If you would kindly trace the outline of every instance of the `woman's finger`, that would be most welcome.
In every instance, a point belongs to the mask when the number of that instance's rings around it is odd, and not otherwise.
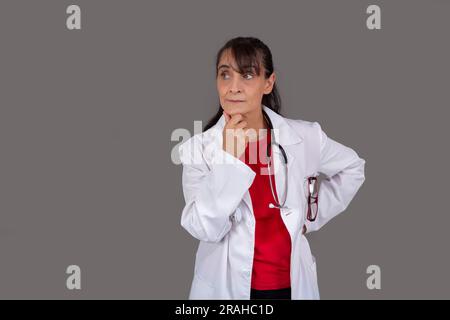
[[[243,120],[243,116],[240,114],[236,114],[232,116],[231,115],[230,124],[232,125],[236,125],[241,121]]]
[[[225,118],[225,123],[229,123],[227,122],[229,121],[231,117],[224,111],[223,110],[223,114]]]
[[[235,126],[235,129],[243,129],[247,126],[247,122],[244,120],[240,122]]]

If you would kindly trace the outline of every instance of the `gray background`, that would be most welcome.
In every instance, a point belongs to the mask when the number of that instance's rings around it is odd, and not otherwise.
[[[366,181],[346,211],[309,238],[318,266],[319,287],[323,299],[450,298],[448,244],[450,240],[448,207],[448,138],[450,0],[349,1],[123,1],[35,1],[1,0],[0,8],[0,298],[111,298],[184,299],[188,295],[197,243],[179,224],[184,203],[181,184],[181,167],[171,163],[171,150],[177,143],[169,139],[175,128],[193,129],[193,120],[207,120],[216,112],[218,104],[214,74],[214,56],[225,41],[236,36],[256,36],[268,44],[272,51],[286,117],[319,122],[330,137],[356,150],[366,161]],[[82,12],[82,31],[66,30],[66,7],[72,3],[80,5]],[[369,4],[381,5],[382,30],[370,31],[365,27],[366,9]],[[66,290],[66,266],[78,264],[82,271],[82,291]],[[382,274],[382,289],[371,291],[366,288],[366,267],[372,264],[380,265]]]

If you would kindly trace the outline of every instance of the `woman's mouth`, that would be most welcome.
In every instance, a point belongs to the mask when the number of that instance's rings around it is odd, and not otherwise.
[[[227,101],[233,103],[245,102],[243,101],[245,100],[232,100],[228,99]]]

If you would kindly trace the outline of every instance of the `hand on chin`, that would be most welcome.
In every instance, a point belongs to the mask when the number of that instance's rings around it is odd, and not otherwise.
[[[247,112],[245,106],[229,105],[224,108],[224,111],[231,116],[238,114],[240,114],[244,116]]]

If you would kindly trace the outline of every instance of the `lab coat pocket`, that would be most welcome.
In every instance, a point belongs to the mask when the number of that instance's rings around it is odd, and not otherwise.
[[[212,299],[214,292],[215,288],[208,282],[205,280],[195,272],[191,287],[189,298],[190,299],[194,300],[199,299]]]

